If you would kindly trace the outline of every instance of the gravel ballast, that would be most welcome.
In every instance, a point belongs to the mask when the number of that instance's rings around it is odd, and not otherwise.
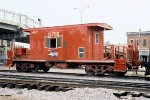
[[[50,92],[34,90],[33,88],[33,90],[21,89],[12,89],[4,88],[0,88],[0,100],[117,100],[121,99],[112,94],[116,92],[120,92],[122,91],[110,90],[112,89],[96,88],[76,88],[73,90],[72,90],[65,92],[54,92],[56,91]],[[130,100],[150,100],[146,98],[141,96],[142,97],[131,97],[130,95],[128,96],[122,97],[123,99]]]
[[[132,95],[130,95],[124,96],[120,98],[116,97],[113,93],[120,93],[125,91],[114,90],[110,89],[98,88],[75,88],[75,89],[64,92],[60,91],[58,92],[54,91],[48,92],[50,91],[40,91],[36,90],[18,89],[0,88],[0,100],[118,100],[122,99],[123,100],[149,100],[149,99],[142,96],[138,97],[132,97]],[[71,76],[63,75],[57,75],[42,73],[44,74],[38,73],[33,74],[29,73],[14,73],[4,72],[0,72],[1,74],[16,75],[34,76],[49,77],[64,78],[68,78]],[[75,78],[82,79],[100,80],[118,81],[125,81],[134,82],[136,81],[138,83],[149,83],[149,81],[139,80],[129,80],[109,78],[97,77],[83,77],[85,78],[78,76],[79,77],[73,76],[70,77],[73,79],[77,79]],[[81,73],[85,73],[83,69],[60,69],[54,68],[49,71],[50,72],[60,72]],[[136,93],[138,93],[137,91]]]

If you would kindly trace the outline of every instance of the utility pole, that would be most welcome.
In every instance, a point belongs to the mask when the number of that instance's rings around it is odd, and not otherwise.
[[[140,43],[141,33],[141,29],[139,29],[139,35],[138,39],[139,37],[138,41],[138,45],[139,55],[139,60],[140,58]]]
[[[85,8],[89,8],[91,6],[86,6],[81,9],[79,8],[74,8],[75,10],[79,10],[80,12],[80,17],[81,23],[82,25],[83,19],[83,10],[84,12]]]

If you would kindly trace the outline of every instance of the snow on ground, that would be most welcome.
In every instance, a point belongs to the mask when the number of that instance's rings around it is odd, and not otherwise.
[[[115,92],[119,92],[114,90],[109,89],[99,88],[76,88],[76,89],[65,92],[50,92],[34,90],[20,89],[12,89],[4,88],[0,88],[0,100],[118,100],[120,99],[112,94]],[[122,100],[148,100],[147,98],[143,97],[135,97],[127,96]]]

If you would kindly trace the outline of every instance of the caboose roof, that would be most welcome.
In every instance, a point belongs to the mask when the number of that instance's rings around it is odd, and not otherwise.
[[[29,32],[27,31],[38,30],[48,29],[55,28],[63,28],[76,27],[86,26],[89,27],[97,27],[101,28],[105,30],[112,30],[113,29],[112,26],[109,25],[105,23],[88,23],[86,24],[81,24],[69,25],[57,26],[47,27],[33,28],[26,29],[23,31]]]

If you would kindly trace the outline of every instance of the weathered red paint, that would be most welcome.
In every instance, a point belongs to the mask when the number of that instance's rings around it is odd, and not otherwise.
[[[95,60],[99,60],[104,58],[103,56],[104,52],[103,48],[104,44],[104,30],[108,30],[113,28],[112,27],[106,24],[94,23],[89,24],[72,25],[64,26],[51,27],[43,28],[38,28],[30,29],[26,30],[26,31],[30,32],[30,59],[35,59],[54,60]],[[45,37],[48,37],[50,34],[52,39],[56,34],[60,36],[62,36],[61,45],[61,47],[59,48],[47,48],[45,44],[46,44],[45,41],[46,43]],[[79,47],[83,47],[84,49],[84,58],[79,58],[78,55],[78,49]],[[54,52],[58,52],[58,55],[55,57],[51,57],[49,54],[54,50],[56,51]],[[97,45],[95,42],[95,35],[97,33],[99,38],[99,42]]]
[[[116,59],[115,62],[114,71],[117,72],[126,72],[127,70],[126,62],[127,64],[126,59]]]

